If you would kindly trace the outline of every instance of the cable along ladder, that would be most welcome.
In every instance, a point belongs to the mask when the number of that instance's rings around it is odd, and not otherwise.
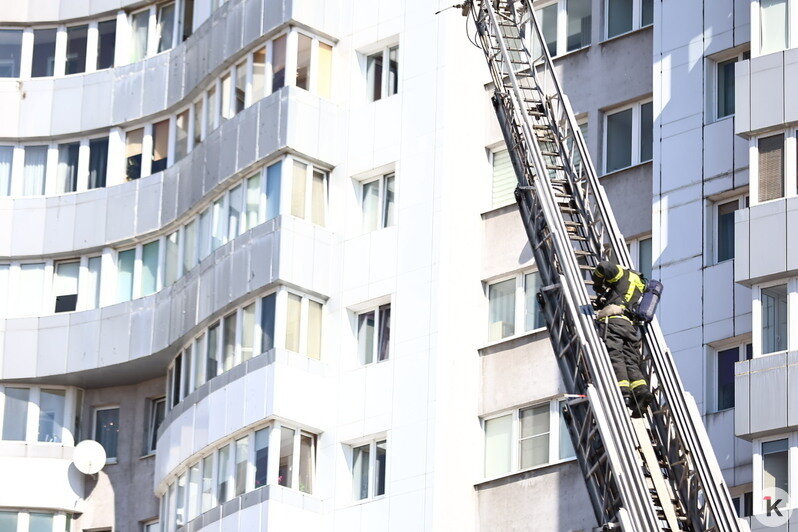
[[[566,401],[564,414],[599,527],[604,530],[645,531],[748,531],[747,523],[738,519],[693,398],[685,392],[672,357],[656,320],[646,327],[643,340],[644,360],[643,372],[656,399],[649,412],[639,419],[631,419],[622,399],[605,345],[597,332],[591,300],[590,272],[602,260],[611,258],[626,268],[632,267],[630,256],[599,181],[567,98],[559,84],[530,0],[467,0],[462,11],[475,21],[479,44],[487,61],[495,88],[493,103],[519,184],[515,193],[520,212],[542,281],[538,298],[570,400]]]

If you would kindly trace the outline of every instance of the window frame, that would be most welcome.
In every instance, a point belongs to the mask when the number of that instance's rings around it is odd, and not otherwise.
[[[724,116],[719,116],[719,74],[718,69],[721,64],[732,60],[736,63],[750,59],[750,50],[747,46],[742,48],[740,47],[725,51],[706,58],[708,66],[707,71],[708,81],[707,88],[709,92],[707,99],[707,114],[710,118],[708,123],[712,123],[736,116],[736,111]]]
[[[118,416],[120,427],[117,429],[121,428],[121,407],[117,404],[112,404],[114,405],[93,406],[92,411],[92,439],[98,442],[97,435],[97,416],[100,411],[112,410],[116,410],[119,412]],[[109,465],[118,463],[119,453],[119,436],[117,436],[117,443],[116,456],[108,456],[106,450],[106,464]],[[117,434],[120,433],[118,429]]]
[[[611,0],[603,0],[603,42],[622,37],[644,29],[649,27],[653,27],[653,11],[652,14],[652,22],[644,25],[642,19],[643,13],[642,2],[646,0],[632,0],[632,22],[631,29],[611,36],[609,34],[609,13],[610,11],[609,4]]]
[[[398,73],[401,71],[402,57],[400,54],[401,48],[401,40],[397,40],[361,51],[363,70],[367,100],[367,103],[375,103],[399,94],[400,90],[400,78]],[[374,100],[374,89],[372,88],[368,78],[368,64],[369,58],[381,54],[382,65],[381,72],[380,96]],[[396,92],[390,94],[390,52],[396,48],[397,60],[397,85]]]
[[[592,1],[589,0],[591,23],[591,28],[588,43],[572,50],[568,50],[568,0],[545,0],[534,5],[534,9],[536,13],[536,19],[539,24],[541,22],[538,13],[541,10],[552,5],[557,5],[556,40],[556,53],[551,55],[552,60],[557,58],[589,48],[593,45],[592,24],[593,13],[592,6]],[[543,28],[539,27],[542,35]],[[530,37],[532,38],[530,31]]]
[[[380,298],[380,300],[371,304],[366,307],[360,308],[354,312],[356,354],[359,367],[365,367],[370,366],[391,360],[391,355],[394,339],[390,332],[394,321],[392,305],[392,300],[389,296],[388,298]],[[361,359],[360,354],[359,329],[360,317],[370,313],[374,313],[374,332],[371,362],[365,362]],[[388,333],[387,356],[383,359],[379,359],[380,329],[380,318],[381,310],[387,307],[390,313],[388,329]]]
[[[366,439],[361,439],[345,444],[347,449],[347,462],[350,480],[353,484],[350,493],[352,495],[351,502],[354,505],[362,504],[378,500],[387,497],[389,482],[389,468],[387,467],[390,444],[386,432]],[[366,497],[358,499],[354,497],[354,485],[355,449],[368,446],[369,452],[367,491]],[[377,448],[378,444],[384,444],[386,459],[385,461],[386,465],[384,473],[385,479],[385,484],[383,494],[375,494],[377,482],[376,476]]]
[[[798,278],[782,279],[784,278],[756,284],[752,288],[752,337],[753,349],[752,358],[785,353],[796,349],[797,334],[793,334],[793,323],[798,317],[797,313],[792,309],[798,296]],[[767,353],[762,353],[762,289],[786,284],[787,288],[787,300],[786,349]]]
[[[75,445],[77,442],[75,437],[79,430],[75,425],[76,418],[80,417],[79,411],[82,406],[82,400],[78,400],[78,388],[68,386],[52,385],[37,385],[8,383],[0,385],[0,441],[17,442],[21,441],[30,444],[57,445]],[[39,441],[39,429],[41,406],[41,390],[64,390],[64,407],[63,418],[61,426],[60,441]],[[28,390],[26,417],[24,424],[25,436],[23,440],[4,440],[2,434],[5,411],[5,388],[20,389]]]
[[[793,127],[771,131],[753,136],[749,140],[749,206],[754,206],[776,201],[782,201],[788,198],[798,196],[798,129]],[[759,160],[759,140],[778,135],[784,135],[783,152],[783,196],[759,202],[760,175]]]
[[[651,273],[647,278],[650,280],[653,276],[654,262],[653,235],[649,233],[627,240],[627,247],[635,269],[644,274],[646,274],[641,267],[641,243],[644,241],[651,241],[652,245],[652,264],[650,265]]]
[[[161,396],[159,397],[151,398],[147,400],[148,414],[148,422],[146,435],[147,439],[143,456],[147,456],[154,455],[156,451],[156,447],[151,444],[157,440],[157,432],[160,426],[156,427],[155,424],[157,409],[157,405],[162,402],[164,406],[164,417],[168,411],[166,403],[167,401],[167,396]]]
[[[791,503],[790,508],[796,508],[796,504],[793,500],[793,495],[796,491],[796,481],[798,481],[798,439],[798,433],[793,432],[791,433],[782,433],[754,439],[752,447],[753,493],[753,512],[755,515],[765,512],[764,499],[764,489],[763,485],[764,465],[762,446],[765,443],[786,439],[787,443],[788,468],[787,473]]]
[[[720,409],[718,403],[719,385],[718,387],[719,370],[718,366],[719,362],[719,356],[721,352],[733,349],[737,350],[737,362],[748,360],[746,346],[751,345],[751,358],[753,358],[753,345],[751,335],[749,334],[714,343],[707,346],[709,356],[707,360],[707,379],[706,388],[707,392],[706,409],[706,413],[716,413],[729,411],[734,409],[736,405]]]
[[[738,205],[736,210],[740,210],[748,208],[750,203],[750,197],[746,189],[743,193],[739,190],[730,195],[723,195],[716,198],[714,200],[710,199],[710,205],[711,211],[710,215],[711,223],[711,263],[714,265],[720,264],[735,259],[735,256],[722,260],[719,259],[720,216],[719,212],[719,208],[724,205],[736,201]]]
[[[602,112],[603,135],[602,136],[602,167],[603,173],[601,177],[623,171],[641,165],[653,162],[653,148],[652,150],[652,159],[642,160],[642,147],[641,143],[642,135],[642,105],[651,104],[653,114],[653,100],[650,96],[621,106],[611,108]],[[629,165],[618,168],[612,170],[608,170],[608,157],[609,153],[608,138],[608,117],[632,109],[631,154],[631,161]]]
[[[395,226],[397,225],[396,218],[396,171],[390,171],[374,176],[359,181],[359,198],[358,202],[362,214],[361,219],[361,233],[364,234]],[[377,226],[373,229],[365,229],[365,198],[363,194],[367,184],[375,183],[378,182],[378,217]],[[386,225],[387,211],[386,199],[387,183],[389,179],[393,179],[394,187],[394,197],[393,202],[394,208],[393,219],[392,223]]]
[[[288,215],[305,220],[309,223],[325,228],[329,222],[330,209],[329,204],[330,182],[330,169],[326,168],[297,155],[289,155],[282,159],[282,173],[281,188],[285,190],[285,196],[288,200],[288,204],[281,210],[283,215]],[[306,175],[304,185],[304,199],[303,216],[293,215],[292,209],[294,194],[294,166],[295,162],[306,166]],[[315,171],[324,174],[324,185],[322,202],[324,223],[320,224],[313,221],[313,179]]]
[[[490,331],[488,330],[486,336],[487,345],[492,345],[497,344],[530,334],[538,332],[546,329],[545,323],[542,327],[535,327],[529,330],[525,330],[526,302],[526,276],[532,274],[540,274],[538,269],[534,268],[532,269],[527,269],[514,273],[500,276],[487,280],[483,282],[486,302],[486,313],[488,328],[490,328],[490,317],[489,313],[490,303],[490,287],[494,285],[514,278],[516,282],[514,295],[515,299],[514,312],[514,333],[505,337],[493,340],[490,339]],[[540,312],[539,308],[536,306],[535,316]]]

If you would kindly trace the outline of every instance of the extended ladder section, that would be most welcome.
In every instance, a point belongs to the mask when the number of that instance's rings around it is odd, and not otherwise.
[[[516,199],[543,283],[538,297],[566,388],[575,398],[566,402],[565,416],[599,526],[606,530],[620,529],[630,532],[663,530],[724,531],[748,530],[745,522],[738,520],[695,403],[685,391],[656,320],[647,327],[644,337],[644,372],[657,401],[641,419],[632,420],[622,400],[606,348],[598,333],[591,301],[590,271],[603,259],[611,258],[627,268],[633,265],[567,99],[560,86],[530,0],[468,0],[463,13],[473,18],[495,87],[493,102],[518,180]]]

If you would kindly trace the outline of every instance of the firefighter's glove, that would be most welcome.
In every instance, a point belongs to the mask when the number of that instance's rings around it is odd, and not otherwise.
[[[624,309],[620,305],[614,304],[610,304],[601,309],[597,313],[597,318],[605,318],[609,316],[618,315],[622,315]]]

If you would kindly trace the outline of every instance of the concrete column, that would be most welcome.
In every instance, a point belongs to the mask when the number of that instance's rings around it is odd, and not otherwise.
[[[53,195],[60,192],[56,190],[58,169],[58,147],[55,143],[48,147],[45,177],[44,190],[45,195]]]
[[[107,178],[106,183],[108,187],[126,182],[125,134],[125,132],[119,127],[109,129],[108,163]]]
[[[57,30],[54,63],[54,76],[64,76],[65,74],[66,53],[67,35],[65,26],[59,26]]]
[[[88,189],[89,179],[89,165],[90,153],[89,140],[84,138],[80,140],[76,191],[83,191]]]
[[[11,177],[11,183],[10,192],[11,196],[21,196],[23,191],[25,150],[23,146],[16,146],[13,151]]]
[[[101,258],[100,287],[100,306],[102,307],[114,304],[116,301],[116,282],[117,258],[115,250],[109,247],[103,249]]]
[[[285,84],[287,86],[292,86],[296,85],[298,40],[298,34],[295,30],[291,30],[287,35],[286,50]]]
[[[97,58],[99,34],[98,29],[98,21],[91,21],[88,25],[87,40],[86,63],[86,73],[97,71]]]
[[[23,32],[20,61],[20,78],[26,79],[31,77],[32,62],[33,52],[34,36],[32,28],[26,28]]]
[[[114,63],[115,66],[122,66],[130,63],[130,24],[126,11],[118,11],[116,18],[115,54]]]
[[[141,178],[151,174],[151,168],[153,148],[153,128],[152,124],[145,124],[144,129],[142,144],[141,171]]]

